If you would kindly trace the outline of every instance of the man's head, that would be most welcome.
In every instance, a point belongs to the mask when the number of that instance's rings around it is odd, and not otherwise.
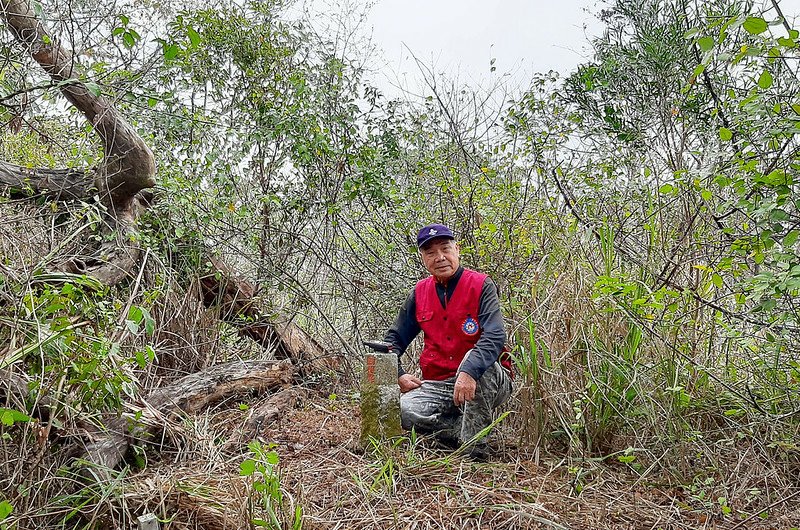
[[[451,278],[459,268],[460,262],[460,250],[452,231],[443,224],[433,224],[423,227],[420,231],[417,238],[417,243],[423,263],[428,271],[440,282],[445,282]]]

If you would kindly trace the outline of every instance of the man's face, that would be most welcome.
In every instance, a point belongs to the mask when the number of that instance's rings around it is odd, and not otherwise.
[[[445,282],[454,275],[460,264],[460,259],[459,246],[454,240],[445,238],[436,238],[425,244],[420,250],[422,260],[427,270],[440,282]]]

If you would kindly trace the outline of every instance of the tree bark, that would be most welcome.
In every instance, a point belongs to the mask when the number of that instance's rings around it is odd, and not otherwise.
[[[187,376],[171,384],[152,391],[142,405],[132,405],[127,408],[142,414],[140,420],[135,423],[131,412],[111,419],[106,423],[106,431],[98,434],[92,442],[86,445],[82,459],[87,462],[83,472],[86,477],[101,481],[107,480],[109,471],[117,467],[123,459],[130,445],[136,440],[148,440],[167,426],[169,421],[181,412],[188,413],[197,412],[214,403],[238,394],[259,393],[290,384],[294,377],[295,369],[288,360],[278,361],[238,361],[214,366],[202,371]]]
[[[93,187],[91,180],[86,176],[85,171],[77,169],[62,169],[26,168],[0,160],[0,185],[10,190],[12,197],[19,197],[42,196],[55,201],[72,200],[88,197]]]
[[[301,400],[305,397],[305,391],[298,387],[290,387],[279,392],[272,396],[266,401],[253,408],[248,418],[242,431],[242,440],[249,440],[254,439],[262,430],[266,426],[276,420],[290,410],[296,407]]]

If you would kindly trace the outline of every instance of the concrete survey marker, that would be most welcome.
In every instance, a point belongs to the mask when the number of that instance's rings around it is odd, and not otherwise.
[[[397,356],[392,353],[370,353],[364,355],[364,368],[361,384],[361,446],[368,447],[371,438],[380,440],[390,438],[402,434],[399,403],[400,393],[397,381]]]

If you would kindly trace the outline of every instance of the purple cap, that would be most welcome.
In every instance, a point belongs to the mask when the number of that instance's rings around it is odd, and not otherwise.
[[[417,245],[420,249],[424,244],[433,239],[442,237],[450,239],[456,239],[451,229],[442,224],[431,224],[422,228],[419,232],[417,238]]]

